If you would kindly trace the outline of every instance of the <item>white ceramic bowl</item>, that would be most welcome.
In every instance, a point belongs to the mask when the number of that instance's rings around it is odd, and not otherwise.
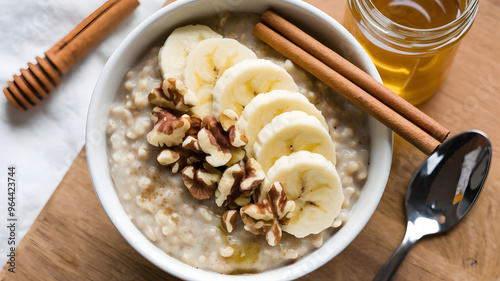
[[[392,157],[392,132],[378,122],[371,118],[369,122],[371,133],[371,142],[370,163],[367,181],[347,223],[320,248],[290,265],[254,275],[223,275],[194,268],[178,260],[167,255],[148,240],[131,222],[121,205],[114,188],[109,169],[105,129],[111,105],[126,73],[144,52],[160,39],[164,39],[176,27],[191,23],[196,23],[197,19],[217,14],[223,10],[253,12],[260,13],[271,6],[286,17],[301,25],[309,27],[310,32],[328,45],[341,53],[352,62],[380,81],[380,77],[369,57],[355,39],[336,21],[320,10],[302,1],[260,0],[247,1],[243,0],[179,0],[155,13],[136,28],[121,44],[113,54],[105,66],[95,88],[89,108],[86,132],[86,149],[88,164],[93,184],[101,204],[112,222],[128,243],[147,259],[160,268],[175,276],[184,279],[221,280],[287,280],[297,278],[313,271],[332,259],[353,241],[369,220],[376,208],[384,191],[389,174]]]

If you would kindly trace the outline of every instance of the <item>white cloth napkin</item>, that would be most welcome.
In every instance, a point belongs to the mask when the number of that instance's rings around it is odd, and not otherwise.
[[[84,145],[84,131],[88,106],[93,89],[103,66],[113,51],[129,32],[148,16],[163,6],[166,0],[141,0],[141,5],[102,42],[93,49],[63,77],[62,82],[47,100],[26,112],[20,112],[9,103],[2,92],[0,96],[0,187],[0,255],[1,269],[7,260],[10,246],[17,246],[34,221]],[[0,18],[0,89],[4,88],[20,68],[26,68],[28,62],[35,62],[34,57],[40,56],[68,33],[80,22],[106,1],[104,0],[71,1],[67,0],[17,0],[15,1],[0,1],[0,10],[3,14]],[[8,169],[14,165],[16,173],[16,201],[15,214],[17,219],[15,236],[17,245],[9,245],[8,240],[11,235],[7,228],[8,210],[7,191]]]

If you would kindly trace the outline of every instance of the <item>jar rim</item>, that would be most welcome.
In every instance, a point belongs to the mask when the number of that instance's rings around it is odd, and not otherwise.
[[[434,49],[439,48],[457,40],[467,32],[476,16],[478,7],[479,0],[466,0],[466,5],[459,17],[444,25],[432,28],[414,28],[399,24],[391,20],[387,17],[375,7],[371,0],[348,0],[350,9],[358,10],[361,17],[369,24],[364,27],[371,29],[376,35],[384,37],[400,47],[406,46],[412,49],[429,48]]]
[[[466,5],[464,10],[459,17],[448,23],[444,25],[436,27],[430,28],[414,28],[403,25],[395,22],[390,19],[377,9],[371,0],[363,1],[357,0],[353,0],[360,2],[360,7],[362,7],[364,12],[368,14],[380,25],[384,24],[385,25],[390,24],[394,28],[398,29],[398,33],[402,33],[408,35],[423,34],[428,35],[434,33],[439,33],[446,32],[468,22],[468,20],[476,14],[478,6],[479,0],[466,0]]]

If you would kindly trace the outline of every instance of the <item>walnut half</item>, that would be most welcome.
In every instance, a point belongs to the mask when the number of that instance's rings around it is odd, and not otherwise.
[[[217,183],[220,179],[221,175],[216,169],[210,169],[206,167],[200,168],[196,168],[193,166],[188,166],[183,169],[182,174],[182,178],[186,187],[194,198],[201,200],[205,199],[209,199],[214,194]]]
[[[226,164],[231,160],[232,156],[232,147],[226,132],[223,129],[221,125],[215,118],[210,116],[203,117],[202,126],[203,127],[198,133],[198,139],[201,149],[207,154],[206,161],[214,167],[222,166]]]
[[[204,159],[204,154],[202,154],[192,150],[186,149],[182,146],[177,146],[172,148],[168,148],[161,151],[157,157],[157,161],[162,165],[172,167],[172,172],[176,173],[181,170],[186,166],[202,162]]]
[[[189,90],[179,79],[173,78],[168,78],[162,82],[159,88],[154,88],[148,96],[148,100],[151,104],[165,108],[171,109],[179,111],[184,112],[188,110],[197,104],[197,100],[196,95],[193,91]]]
[[[244,224],[244,228],[248,231],[256,235],[265,234],[266,240],[270,246],[274,246],[278,244],[282,237],[282,233],[280,224],[287,224],[291,218],[292,215],[295,208],[295,202],[291,200],[287,200],[286,194],[281,183],[275,181],[268,190],[267,197],[258,203],[246,205],[240,209],[240,215]]]
[[[216,201],[217,206],[221,207],[225,207],[236,199],[241,193],[239,186],[241,181],[245,175],[245,171],[240,164],[236,163],[224,171],[215,193]]]
[[[244,130],[241,127],[240,123],[237,122],[239,118],[237,113],[229,109],[227,109],[219,114],[218,119],[221,124],[223,129],[228,133],[230,142],[232,146],[237,147],[242,147],[248,143],[248,139],[243,133]]]
[[[243,168],[238,162],[224,171],[215,194],[216,198],[216,204],[220,207],[225,207],[234,203],[239,206],[244,206],[251,202],[251,196],[256,188],[261,184],[265,177],[265,173],[259,163],[254,158],[250,158]]]
[[[159,147],[165,146],[170,147],[175,146],[181,144],[184,138],[186,133],[190,127],[190,117],[187,115],[182,115],[181,117],[177,117],[171,113],[167,110],[157,106],[155,107],[150,115],[151,120],[154,122],[154,126],[152,130],[147,134],[146,138],[149,143],[154,146]]]
[[[238,218],[238,211],[236,210],[227,210],[223,213],[222,218],[222,225],[225,230],[229,233],[232,233],[236,225]]]

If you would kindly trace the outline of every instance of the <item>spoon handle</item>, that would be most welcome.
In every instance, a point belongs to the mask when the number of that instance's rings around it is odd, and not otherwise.
[[[406,232],[403,241],[386,263],[384,265],[376,276],[373,280],[376,281],[380,281],[391,280],[394,275],[402,262],[413,245],[417,241],[423,236],[418,234],[413,231],[415,228],[413,223],[409,221],[408,223]]]

